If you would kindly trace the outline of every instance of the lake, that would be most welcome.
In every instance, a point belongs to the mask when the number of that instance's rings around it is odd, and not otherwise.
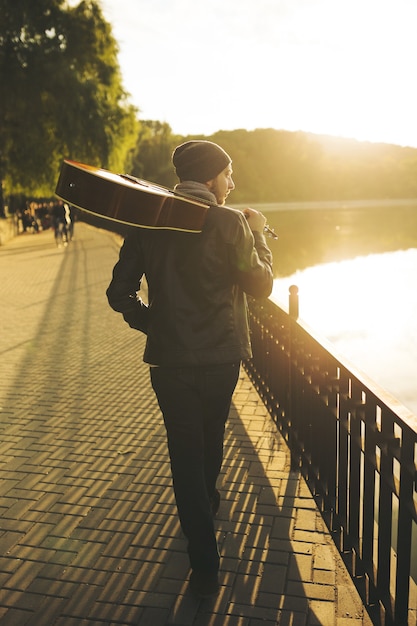
[[[288,304],[288,287],[293,284],[299,287],[300,317],[313,329],[333,344],[337,352],[381,386],[417,415],[417,199],[407,200],[295,203],[253,206],[266,214],[269,224],[279,236],[278,241],[268,240],[274,255],[275,276],[273,298],[285,309]]]

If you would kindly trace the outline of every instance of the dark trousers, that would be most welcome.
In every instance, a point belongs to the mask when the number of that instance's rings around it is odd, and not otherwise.
[[[210,500],[214,493],[223,458],[224,431],[230,408],[232,396],[239,377],[239,363],[179,368],[151,367],[151,379],[163,416],[167,434],[174,490],[181,527],[188,541],[188,552],[192,569],[209,572],[217,571],[219,567],[219,557]]]

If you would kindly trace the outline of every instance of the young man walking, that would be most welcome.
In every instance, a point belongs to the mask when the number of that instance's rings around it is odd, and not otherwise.
[[[176,503],[182,529],[187,539],[191,573],[189,585],[192,593],[201,598],[217,594],[219,590],[219,555],[213,520],[221,503],[216,483],[222,465],[224,431],[242,360],[250,358],[251,354],[245,293],[257,298],[269,297],[273,285],[272,256],[264,237],[265,217],[254,209],[246,209],[244,213],[224,206],[228,194],[234,189],[231,158],[219,145],[208,141],[188,141],[178,146],[173,153],[173,164],[180,182],[176,187],[177,192],[198,198],[210,205],[200,234],[161,229],[135,228],[124,242],[107,293],[110,306],[122,314],[128,325],[147,334],[144,362],[149,363],[151,380],[165,423]],[[145,276],[148,286],[149,305],[145,305],[137,295]]]

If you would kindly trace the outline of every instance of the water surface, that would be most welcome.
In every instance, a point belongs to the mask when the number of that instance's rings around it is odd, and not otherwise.
[[[254,206],[266,213],[269,223],[279,235],[278,241],[269,240],[274,256],[275,281],[273,297],[286,307],[288,302],[288,287],[292,284],[299,286],[300,304],[300,317],[313,329],[332,343],[337,351],[381,386],[417,415],[417,200],[409,201],[318,203]]]

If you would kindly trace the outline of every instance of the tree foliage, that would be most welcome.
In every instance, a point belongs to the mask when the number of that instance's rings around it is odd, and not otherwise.
[[[123,168],[136,139],[136,110],[128,104],[127,95],[123,89],[117,57],[118,49],[109,24],[104,20],[99,4],[93,0],[84,0],[74,7],[69,7],[64,0],[0,0],[0,77],[2,88],[0,104],[0,177],[9,193],[23,192],[31,194],[52,192],[62,158],[67,157],[107,167]]]
[[[175,183],[175,176],[171,161],[172,152],[175,145],[181,141],[181,137],[173,135],[169,124],[156,121],[149,120],[141,122],[136,148],[133,155],[132,162],[132,175],[147,180],[154,182],[167,187],[172,187]]]

